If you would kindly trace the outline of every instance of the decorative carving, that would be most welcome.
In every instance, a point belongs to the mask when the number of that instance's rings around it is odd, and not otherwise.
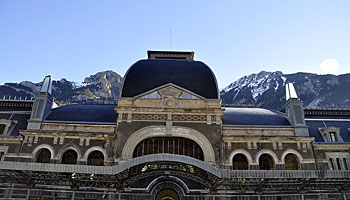
[[[205,115],[172,115],[172,120],[175,121],[201,121],[206,122],[207,120],[207,116]]]
[[[172,86],[170,86],[159,90],[159,94],[160,94],[162,98],[169,97],[175,98],[179,98],[180,94],[181,94],[181,90],[178,89]]]
[[[163,121],[167,119],[167,116],[165,114],[159,115],[161,114],[133,114],[132,116],[132,120],[159,120]]]

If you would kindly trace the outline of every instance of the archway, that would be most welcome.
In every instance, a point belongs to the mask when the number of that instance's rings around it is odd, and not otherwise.
[[[50,163],[51,159],[51,153],[48,149],[44,148],[38,151],[40,152],[37,155],[37,157],[36,162],[41,163]]]
[[[77,162],[77,152],[71,149],[69,150],[68,150],[63,154],[62,159],[62,164],[76,164]]]
[[[215,153],[212,145],[208,138],[198,131],[187,127],[179,127],[173,126],[171,130],[171,134],[168,136],[165,126],[148,126],[141,129],[135,132],[131,135],[123,146],[122,153],[122,159],[132,159],[134,150],[139,143],[143,140],[152,137],[177,137],[186,138],[191,140],[195,142],[199,145],[201,149],[206,150],[203,151],[204,157],[204,161],[209,162],[215,162]]]
[[[91,152],[88,157],[87,161],[87,165],[92,165],[103,166],[104,164],[104,156],[102,152],[96,150],[92,152]]]
[[[240,153],[237,154],[233,157],[232,162],[233,170],[247,170],[249,169],[247,157],[244,155]]]
[[[299,168],[299,161],[296,155],[295,155],[291,153],[290,153],[285,156],[285,169],[288,170],[298,170]]]
[[[274,160],[269,154],[262,154],[259,158],[259,169],[262,170],[273,170],[275,169],[275,165]]]
[[[153,196],[155,200],[161,199],[168,200],[174,200],[183,199],[186,193],[187,195],[189,191],[189,190],[186,184],[182,180],[177,177],[171,176],[160,176],[150,183],[151,184],[147,187],[149,192],[150,192],[151,196]]]

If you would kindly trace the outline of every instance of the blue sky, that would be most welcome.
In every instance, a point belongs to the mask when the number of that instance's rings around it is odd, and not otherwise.
[[[305,72],[320,73],[320,63],[327,58],[337,59],[339,66],[337,74],[350,73],[350,1],[322,0],[248,1],[206,1],[202,0],[184,1],[179,0],[139,1],[95,1],[81,0],[39,1],[1,0],[0,5],[0,84],[25,80],[40,82],[45,75],[51,74],[54,79],[66,78],[80,83],[86,77],[99,71],[113,70],[122,75],[135,62],[146,57],[146,50],[170,50],[169,31],[172,27],[172,50],[187,50],[195,52],[195,59],[203,61],[209,65],[217,76],[219,87],[222,88],[240,77],[263,70],[270,71],[280,70],[286,73]]]

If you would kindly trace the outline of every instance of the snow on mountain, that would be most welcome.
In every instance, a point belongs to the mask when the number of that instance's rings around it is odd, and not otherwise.
[[[272,72],[261,71],[261,72],[257,74],[253,74],[246,76],[243,77],[232,83],[221,91],[221,95],[223,95],[229,92],[233,93],[233,96],[232,101],[235,101],[236,98],[243,89],[249,90],[255,102],[257,102],[260,96],[266,91],[273,87],[275,91],[280,87],[280,85],[284,86],[285,84],[286,79],[280,71]]]
[[[105,71],[103,72],[99,72],[84,79],[84,82],[77,82],[69,81],[64,78],[57,80],[53,80],[52,87],[52,94],[55,98],[55,100],[58,104],[79,103],[115,103],[116,99],[119,95],[120,90],[122,82],[122,77],[115,72],[111,71]],[[31,98],[38,92],[43,82],[35,83],[28,81],[23,81],[19,83],[5,83],[4,85],[0,85],[0,97],[5,98],[12,97]]]
[[[239,105],[243,104],[279,110],[283,109],[285,104],[285,91],[284,87],[287,82],[293,82],[298,94],[298,95],[303,102],[305,107],[313,108],[317,107],[322,108],[350,108],[350,101],[346,99],[350,96],[350,74],[336,75],[320,75],[308,73],[283,74],[281,71],[271,72],[262,71],[261,73],[245,76],[232,83],[223,89],[220,93],[221,98],[224,105]]]

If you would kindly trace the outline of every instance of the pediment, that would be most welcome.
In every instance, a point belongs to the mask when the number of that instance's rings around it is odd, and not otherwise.
[[[135,99],[156,99],[167,98],[186,99],[191,99],[195,100],[202,99],[206,99],[199,95],[173,84],[167,84],[149,91],[135,97]]]

